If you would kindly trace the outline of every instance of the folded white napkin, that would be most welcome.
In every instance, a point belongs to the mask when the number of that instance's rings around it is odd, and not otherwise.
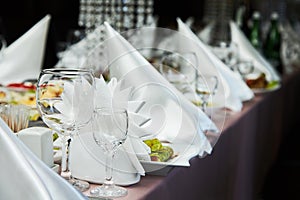
[[[242,31],[240,30],[235,22],[231,21],[230,23],[231,35],[232,41],[234,42],[238,45],[239,51],[239,55],[242,60],[252,60],[255,67],[257,69],[265,74],[268,81],[280,81],[280,77],[272,65],[257,51],[246,37]]]
[[[102,46],[106,47],[109,64],[110,75],[124,81],[123,88],[132,87],[133,89],[131,99],[145,101],[146,103],[140,113],[151,116],[151,123],[148,129],[152,134],[153,138],[155,136],[162,140],[166,140],[172,143],[177,143],[196,144],[198,148],[198,154],[202,156],[205,152],[210,153],[212,149],[212,147],[202,131],[208,130],[218,132],[218,130],[214,123],[198,108],[196,107],[178,91],[144,58],[141,54],[107,23],[105,23],[107,38]]]
[[[200,62],[198,68],[201,73],[214,75],[218,77],[220,81],[219,87],[216,93],[215,97],[213,97],[213,103],[230,109],[234,111],[240,111],[242,108],[242,102],[249,100],[254,96],[253,92],[252,92],[241,78],[241,77],[234,73],[219,59],[211,51],[191,30],[187,25],[178,18],[177,20],[178,24],[178,30],[180,34],[176,34],[177,39],[173,41],[175,41],[176,48],[184,52],[195,52]]]
[[[121,150],[116,152],[115,166],[114,168],[116,172],[114,175],[114,180],[116,184],[127,185],[134,184],[140,180],[140,175],[145,175],[145,171],[139,161],[138,157],[142,157],[145,159],[150,160],[149,151],[149,147],[143,143],[142,137],[149,135],[149,134],[145,126],[140,128],[140,124],[144,124],[149,118],[138,113],[138,109],[145,103],[141,101],[128,101],[131,94],[131,88],[122,89],[123,82],[118,82],[116,78],[111,78],[108,84],[105,81],[101,75],[100,79],[96,78],[95,85],[94,105],[90,103],[89,106],[92,108],[96,107],[117,108],[124,108],[128,110],[129,118],[129,127],[128,136],[125,143],[122,145]],[[96,143],[92,135],[92,128],[90,123],[79,135],[74,138],[74,142],[72,142],[71,164],[72,176],[98,183],[103,183],[105,178],[105,163],[103,159],[105,156],[103,150]],[[72,92],[73,94],[76,88],[72,89],[73,90],[67,89],[66,93]],[[89,95],[91,99],[93,95]],[[88,102],[80,102],[84,104]]]
[[[280,77],[278,74],[267,60],[252,46],[250,42],[244,34],[239,28],[235,22],[231,21],[230,23],[231,39],[235,44],[237,44],[239,52],[239,56],[241,60],[250,61],[252,61],[255,68],[253,73],[256,73],[257,71],[265,73],[267,81],[280,81]],[[200,32],[198,34],[202,41],[207,42],[209,41],[211,31],[214,24],[214,22],[213,22],[209,24]]]
[[[1,187],[0,188],[1,199],[71,199],[82,200],[86,198],[72,186],[49,167],[35,155],[17,138],[4,121],[0,117],[0,149],[1,153],[0,158],[0,163],[1,167],[0,174],[1,177],[0,182]]]
[[[21,82],[27,79],[37,79],[40,72],[44,54],[47,36],[49,23],[50,23],[50,15],[47,15],[42,19],[16,41],[10,45],[4,50],[2,58],[0,60],[0,71],[1,69],[0,78],[0,83],[5,85],[6,84],[14,82]]]

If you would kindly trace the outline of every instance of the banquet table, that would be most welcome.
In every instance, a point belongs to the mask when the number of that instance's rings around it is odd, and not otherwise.
[[[298,102],[300,93],[297,91],[300,86],[300,72],[298,71],[292,74],[283,76],[281,89],[261,94],[257,94],[253,100],[244,103],[243,111],[236,113],[226,112],[225,122],[222,120],[215,120],[216,126],[222,131],[218,141],[214,147],[213,152],[203,158],[195,157],[190,160],[191,167],[173,167],[167,175],[160,176],[148,174],[141,178],[140,182],[134,185],[127,187],[128,191],[128,196],[119,199],[128,199],[132,200],[137,199],[205,199],[222,200],[226,199],[231,200],[248,200],[258,199],[261,195],[262,188],[268,172],[276,160],[280,147],[289,133],[293,131],[297,125],[297,114],[300,109]]]

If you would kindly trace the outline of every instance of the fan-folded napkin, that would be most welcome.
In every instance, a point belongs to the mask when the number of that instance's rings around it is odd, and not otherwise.
[[[42,19],[23,35],[17,40],[10,45],[4,50],[2,58],[0,60],[0,71],[1,69],[0,78],[0,83],[5,85],[6,84],[16,82],[21,82],[28,79],[37,79],[40,72],[43,60],[46,42],[49,24],[51,19],[50,15],[47,15]]]
[[[241,77],[234,73],[219,59],[210,50],[192,31],[187,25],[186,26],[178,17],[177,21],[178,25],[179,36],[177,33],[177,44],[177,48],[184,52],[185,51],[191,51],[195,52],[198,57],[200,63],[198,67],[200,74],[209,74],[214,75],[218,77],[220,81],[219,88],[213,100],[216,104],[221,106],[226,107],[234,111],[240,111],[242,108],[242,102],[252,99],[254,95],[253,93],[241,78]],[[190,39],[188,40],[185,38],[186,37]]]
[[[114,78],[107,84],[102,76],[100,79],[95,78],[95,87],[91,85],[84,79],[80,82],[76,82],[72,84],[68,83],[65,84],[61,103],[56,105],[56,108],[63,114],[61,118],[63,122],[71,122],[83,124],[91,120],[93,112],[95,107],[118,108],[124,108],[128,110],[129,118],[129,127],[128,138],[121,148],[121,150],[116,152],[114,181],[118,184],[127,185],[139,182],[140,176],[146,174],[137,156],[150,160],[149,153],[149,147],[139,138],[147,136],[148,132],[139,126],[149,120],[146,116],[139,115],[137,112],[144,102],[134,101],[127,101],[131,92],[130,88],[120,90],[121,83]],[[74,134],[74,139],[71,145],[71,154],[70,156],[71,164],[70,168],[74,177],[98,183],[103,183],[105,179],[105,170],[104,153],[100,146],[97,145],[92,135],[92,128],[91,123],[87,123],[85,127],[82,125],[78,132],[81,134]]]
[[[238,45],[239,57],[241,60],[245,60],[252,61],[254,66],[254,72],[258,70],[259,72],[263,72],[266,76],[267,81],[280,81],[280,77],[269,62],[255,49],[245,35],[238,27],[236,23],[232,21],[230,21],[230,23],[231,41]],[[198,36],[205,42],[209,41],[210,34],[214,23],[213,21],[212,23],[208,24],[202,31],[198,33]]]
[[[132,87],[133,89],[131,100],[141,100],[147,102],[141,111],[142,114],[149,115],[151,119],[151,123],[148,129],[152,134],[162,140],[166,140],[172,143],[179,143],[196,144],[198,148],[198,154],[202,155],[206,152],[211,153],[212,147],[203,132],[208,130],[218,132],[218,130],[214,123],[198,108],[196,107],[171,85],[137,50],[107,23],[104,23],[106,28],[107,40],[104,41],[104,46],[106,47],[109,64],[110,75],[124,81],[122,87]]]

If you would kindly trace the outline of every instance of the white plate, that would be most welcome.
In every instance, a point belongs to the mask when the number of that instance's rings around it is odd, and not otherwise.
[[[187,144],[167,144],[163,143],[163,145],[167,146],[167,145],[172,147],[174,151],[174,154],[178,156],[171,159],[166,162],[148,161],[140,161],[146,172],[151,172],[159,170],[161,170],[166,167],[181,166],[185,167],[189,167],[190,165],[189,160],[193,157],[194,157],[199,154],[199,149],[200,148],[195,145]]]

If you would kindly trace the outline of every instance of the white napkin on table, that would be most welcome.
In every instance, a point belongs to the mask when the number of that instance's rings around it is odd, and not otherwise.
[[[184,52],[194,51],[197,55],[200,62],[199,65],[199,71],[208,74],[217,75],[220,81],[219,87],[213,101],[215,101],[217,105],[221,105],[230,109],[234,111],[240,111],[242,108],[242,102],[252,99],[255,95],[253,93],[241,78],[234,73],[221,61],[211,51],[192,31],[187,25],[185,25],[178,17],[177,21],[179,34],[175,35],[179,38],[176,39],[177,48]]]
[[[43,199],[47,200],[56,199],[69,199],[80,200],[87,199],[71,185],[50,168],[38,158],[17,138],[4,121],[0,118],[0,160],[1,169],[0,172],[0,189],[1,199]]]
[[[145,175],[145,171],[138,159],[139,158],[150,160],[150,148],[145,144],[141,138],[150,134],[148,132],[144,127],[140,127],[140,124],[144,124],[149,118],[138,113],[139,109],[145,102],[139,101],[129,101],[129,97],[131,94],[131,88],[121,89],[122,82],[118,82],[116,78],[111,78],[108,84],[105,81],[102,76],[95,79],[95,83],[94,104],[89,104],[90,107],[124,108],[128,110],[129,120],[129,127],[128,136],[125,142],[122,146],[119,151],[116,152],[114,181],[118,184],[125,185],[134,184],[140,180],[139,175]],[[71,164],[72,176],[82,179],[103,184],[105,176],[105,166],[103,158],[105,157],[102,149],[97,145],[92,136],[92,131],[81,131],[81,134],[75,137],[73,142],[71,144],[72,148],[71,159],[72,160]],[[74,93],[76,89],[67,89],[66,93]],[[91,124],[89,124],[89,130],[91,130]],[[66,96],[74,96],[70,94]],[[89,95],[91,99],[93,95]],[[62,106],[66,108],[70,106]],[[82,104],[87,102],[81,102]]]
[[[261,72],[265,73],[267,81],[280,81],[281,78],[268,61],[252,46],[250,42],[244,34],[239,28],[235,22],[231,21],[230,20],[230,24],[231,38],[232,42],[236,43],[238,47],[239,51],[239,55],[241,60],[252,61],[255,68]],[[210,33],[215,22],[211,22],[213,23],[208,24],[202,31],[198,33],[198,35],[202,41],[207,42],[209,41]]]
[[[184,143],[197,145],[199,155],[203,155],[205,153],[211,153],[212,147],[202,131],[208,130],[218,132],[218,130],[214,123],[198,108],[196,107],[171,85],[141,54],[118,33],[107,23],[104,23],[106,28],[107,40],[105,40],[104,47],[106,45],[109,64],[110,75],[124,81],[123,87],[133,87],[132,100],[143,100],[146,102],[141,113],[146,115],[150,115],[152,121],[148,129],[152,134],[162,140],[166,140],[172,143]]]
[[[280,77],[271,64],[254,48],[250,42],[246,37],[242,31],[240,30],[235,22],[231,21],[230,23],[231,35],[232,41],[236,43],[238,45],[239,51],[239,56],[244,60],[252,60],[255,67],[266,75],[266,79],[269,81],[280,81]]]
[[[21,82],[27,79],[37,79],[40,72],[43,60],[46,42],[49,24],[51,19],[50,15],[47,15],[42,19],[23,35],[21,37],[6,48],[3,53],[3,56],[0,60],[0,83],[5,85],[6,84],[16,82]]]

